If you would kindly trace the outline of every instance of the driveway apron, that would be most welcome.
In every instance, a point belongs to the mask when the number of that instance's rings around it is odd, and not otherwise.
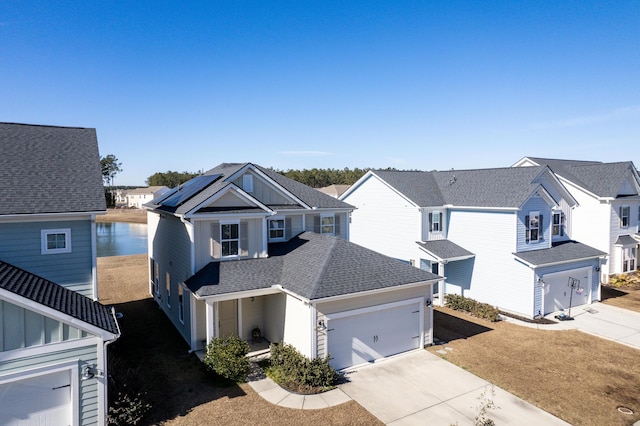
[[[488,410],[487,416],[500,425],[542,424],[549,425],[567,425],[567,423],[474,375],[424,350],[419,350],[378,362],[346,371],[348,382],[339,386],[341,390],[386,424],[399,425],[433,425],[472,424],[483,404],[493,400],[497,408]]]

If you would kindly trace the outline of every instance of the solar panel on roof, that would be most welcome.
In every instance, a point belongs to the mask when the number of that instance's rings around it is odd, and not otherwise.
[[[177,207],[201,191],[222,176],[221,174],[215,174],[213,175],[206,175],[198,176],[186,182],[175,189],[170,196],[160,202],[163,206],[172,207]]]

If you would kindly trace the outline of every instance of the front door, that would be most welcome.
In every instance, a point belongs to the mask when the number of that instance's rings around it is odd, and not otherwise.
[[[224,338],[238,334],[237,309],[237,300],[229,300],[229,301],[218,302],[219,310],[219,337]]]

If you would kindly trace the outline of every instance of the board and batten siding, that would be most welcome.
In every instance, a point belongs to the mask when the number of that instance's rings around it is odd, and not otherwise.
[[[150,235],[154,236],[149,245],[151,249],[149,254],[158,266],[159,274],[159,296],[155,298],[160,306],[186,341],[190,343],[190,304],[185,299],[184,308],[184,324],[179,320],[178,297],[178,286],[193,274],[191,266],[191,259],[192,245],[190,236],[186,225],[177,218],[170,215],[166,215],[152,222],[152,226],[157,229],[149,228]],[[171,304],[167,307],[166,292],[166,281],[168,275],[170,282],[170,292]]]
[[[284,339],[285,331],[285,317],[284,313],[286,308],[287,298],[286,294],[280,293],[282,294],[274,294],[263,296],[264,300],[264,326],[263,335],[269,342],[276,343],[280,342]]]
[[[360,186],[346,197],[343,201],[357,207],[351,214],[350,235],[350,241],[388,256],[407,261],[420,258],[420,254],[416,241],[421,240],[422,216],[419,208],[411,203],[380,181],[377,177],[369,176]]]
[[[252,337],[252,333],[253,329],[258,328],[263,332],[264,328],[264,297],[253,297],[251,298],[246,298],[240,299],[242,316],[241,320],[242,328],[242,332],[241,337],[246,340],[250,340]]]
[[[449,239],[469,251],[475,254],[475,259],[473,263],[473,274],[470,288],[463,291],[463,296],[472,298],[482,302],[491,304],[505,310],[528,315],[533,311],[533,303],[532,274],[529,268],[514,259],[513,253],[516,247],[516,231],[519,221],[516,212],[457,210],[453,209],[450,213]]]
[[[425,301],[431,297],[430,283],[424,285],[407,288],[400,288],[395,290],[370,294],[324,302],[318,302],[316,305],[316,322],[311,329],[315,330],[317,357],[327,357],[326,335],[327,331],[315,325],[322,321],[326,323],[326,317],[332,314],[391,303],[416,298],[421,298]],[[424,308],[424,342],[432,342],[431,308]]]
[[[93,425],[99,423],[98,414],[100,411],[100,403],[98,393],[98,379],[94,378],[87,380],[81,380],[81,370],[83,365],[98,365],[98,346],[98,339],[88,338],[87,345],[70,349],[58,351],[53,350],[48,353],[5,361],[0,364],[0,377],[11,374],[20,373],[27,374],[30,370],[34,370],[39,368],[74,360],[78,360],[78,373],[77,375],[79,382],[71,385],[78,387],[79,391],[80,425]]]
[[[5,223],[0,224],[0,259],[6,262],[93,299],[95,299],[93,282],[92,231],[92,223],[90,219],[78,220],[35,222]],[[48,229],[69,229],[71,233],[71,253],[41,254],[41,248],[42,238],[41,231]]]
[[[87,333],[69,325],[47,317],[33,311],[21,307],[0,299],[0,352],[42,345],[87,337]]]
[[[321,216],[323,214],[333,214],[334,218],[334,236],[347,239],[349,232],[348,213],[337,213],[328,212],[320,214],[320,213],[305,214],[305,231],[319,233],[321,232],[320,226]],[[291,235],[295,236],[296,234]]]
[[[253,178],[253,186],[252,191],[249,191],[243,187],[243,178],[244,174],[233,181],[232,183],[250,194],[262,203],[266,205],[277,205],[294,204],[291,199],[287,198],[282,195],[281,190],[276,190],[273,185],[264,181],[262,177],[248,170],[245,174],[250,174]]]

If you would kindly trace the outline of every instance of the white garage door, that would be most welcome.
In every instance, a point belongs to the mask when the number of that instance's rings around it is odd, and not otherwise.
[[[552,274],[543,275],[544,289],[544,315],[562,310],[567,311],[570,305],[574,307],[580,306],[589,303],[590,299],[591,281],[591,275],[590,268],[585,268]]]
[[[43,425],[71,425],[72,421],[71,404],[71,374],[69,369],[63,371],[12,382],[0,384],[0,425],[20,426]]]
[[[415,349],[420,348],[423,320],[422,302],[413,300],[409,303],[381,305],[375,307],[330,315],[327,321],[327,338],[328,352],[331,358],[330,364],[337,369],[341,369],[373,361],[377,359]]]

